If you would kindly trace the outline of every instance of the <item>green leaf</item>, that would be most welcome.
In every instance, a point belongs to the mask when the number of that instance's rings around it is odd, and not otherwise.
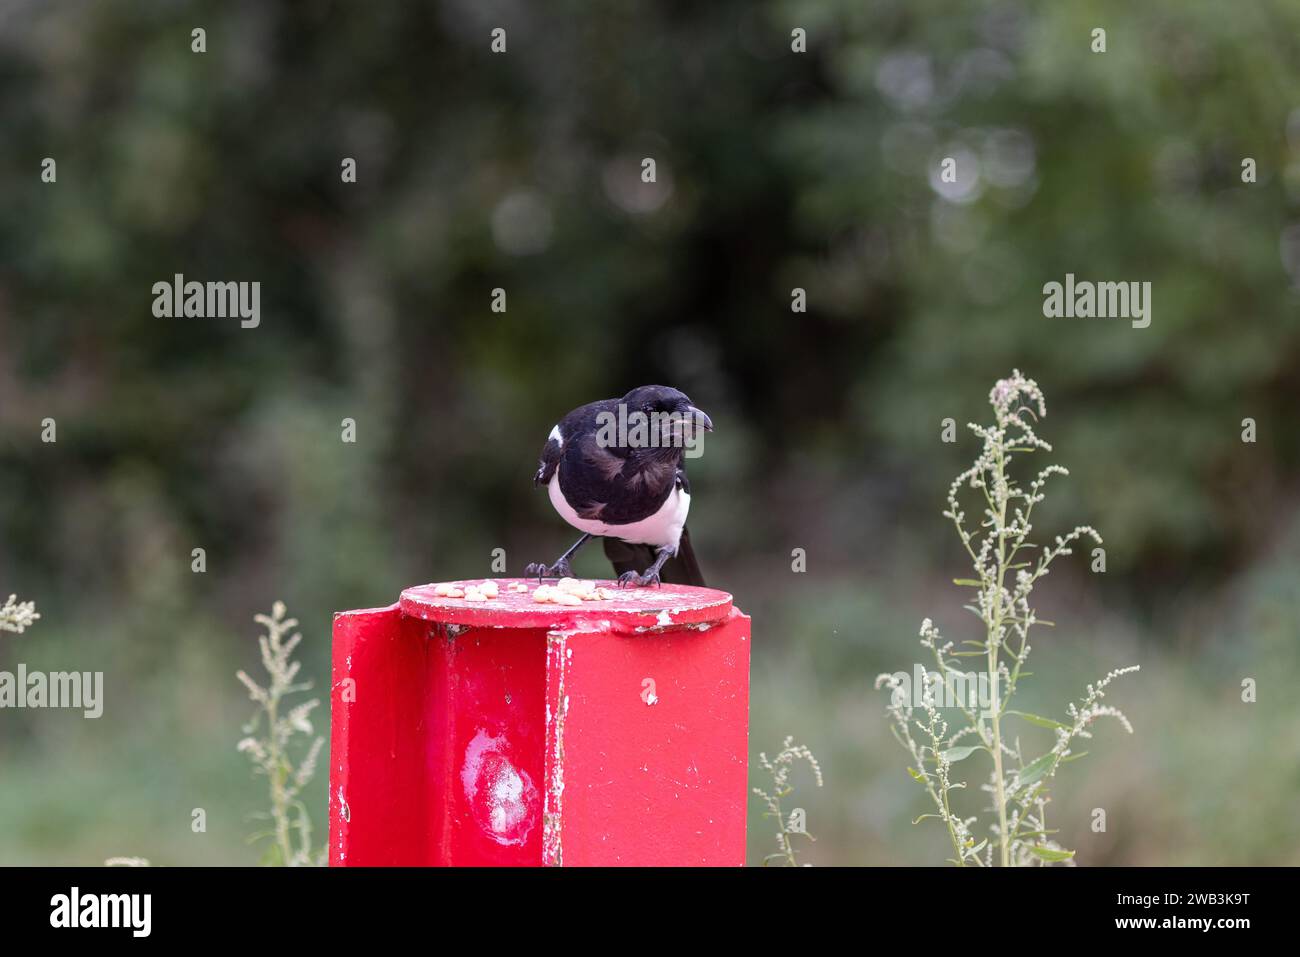
[[[1089,752],[1083,751],[1084,752],[1073,753],[1061,759],[1061,763],[1066,763],[1074,761],[1086,756]]]
[[[932,818],[941,819],[941,815],[933,813],[927,813],[919,816],[913,820],[912,824],[915,825],[928,818]]]
[[[1021,770],[1020,774],[1012,790],[1022,790],[1035,784],[1045,776],[1056,764],[1057,757],[1054,753],[1049,752],[1031,763]]]
[[[975,745],[977,746],[960,746],[947,749],[940,754],[941,759],[948,763],[954,763],[963,760],[968,757],[977,750],[984,750],[983,746]]]
[[[953,583],[960,586],[974,587],[983,588],[983,582],[971,579],[953,579]]]
[[[1020,711],[1008,710],[1006,714],[1017,715],[1032,724],[1041,727],[1055,729],[1067,729],[1068,726],[1054,720],[1037,715]]]
[[[910,775],[919,782],[925,783],[927,779],[925,776],[916,769],[909,766],[907,769]]]
[[[1050,862],[1058,862],[1071,859],[1074,855],[1076,851],[1059,850],[1035,846],[1030,846],[1028,849],[1035,855],[1041,859]]]

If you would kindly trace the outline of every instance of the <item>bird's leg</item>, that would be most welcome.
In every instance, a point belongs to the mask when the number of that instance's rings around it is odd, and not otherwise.
[[[539,580],[548,577],[558,578],[572,577],[572,571],[569,561],[576,551],[592,537],[590,533],[586,533],[578,540],[550,566],[540,563],[531,563],[526,566],[524,571],[525,577],[537,576]]]
[[[660,585],[660,571],[665,562],[674,554],[675,550],[668,547],[658,548],[655,561],[642,575],[634,571],[628,571],[623,573],[618,580],[620,588],[627,585],[645,586],[652,585]]]

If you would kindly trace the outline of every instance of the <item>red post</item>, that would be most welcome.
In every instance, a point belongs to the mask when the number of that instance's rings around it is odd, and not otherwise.
[[[336,613],[334,624],[330,796],[330,863],[334,865],[742,865],[745,857],[750,621],[723,591],[678,585],[624,590],[612,598],[565,605],[537,602],[512,579],[502,579],[497,597],[480,602],[437,595],[432,584],[408,589],[393,607]]]

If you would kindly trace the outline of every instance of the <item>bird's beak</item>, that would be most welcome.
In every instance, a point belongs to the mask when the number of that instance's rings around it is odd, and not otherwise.
[[[701,410],[693,406],[689,406],[686,411],[686,414],[693,419],[697,427],[709,432],[713,431],[713,425],[709,416]]]

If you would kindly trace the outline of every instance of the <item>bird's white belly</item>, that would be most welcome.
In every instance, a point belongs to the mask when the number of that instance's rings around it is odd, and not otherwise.
[[[633,523],[612,525],[600,521],[580,517],[564,497],[559,482],[558,468],[547,487],[552,505],[564,520],[579,530],[593,535],[613,537],[632,543],[646,544],[658,547],[667,546],[676,550],[688,515],[691,496],[679,487],[675,487],[658,511],[646,518]]]

